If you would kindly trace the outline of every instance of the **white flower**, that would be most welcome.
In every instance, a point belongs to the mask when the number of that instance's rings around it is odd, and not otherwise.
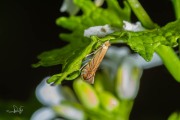
[[[67,12],[71,15],[76,15],[74,14],[78,13],[79,9],[79,7],[74,4],[73,1],[74,0],[64,0],[62,6],[60,8],[60,12]]]
[[[137,23],[133,24],[127,21],[123,21],[124,24],[123,27],[124,30],[137,32],[138,31],[142,31],[146,29],[140,24],[142,23],[139,22],[135,22]]]
[[[97,7],[98,5],[98,7],[103,5],[104,1],[105,0],[95,0],[94,2]]]
[[[163,64],[161,58],[156,54],[158,53],[154,53],[151,61],[148,62],[144,60],[144,58],[138,54],[130,54],[130,52],[129,48],[122,46],[124,47],[119,47],[111,46],[108,50],[106,54],[106,58],[110,59],[111,60],[112,60],[115,65],[110,64],[109,66],[117,66],[117,64],[121,62],[123,57],[127,56],[131,56],[134,60],[135,63],[136,61],[136,64],[144,69],[149,69],[154,67],[159,66]],[[105,64],[107,63],[102,63]],[[108,62],[107,64],[109,64]]]
[[[43,104],[47,106],[58,105],[64,98],[61,92],[60,91],[60,87],[58,86],[51,86],[50,84],[46,83],[46,82],[49,77],[47,77],[43,79],[41,83],[37,86],[36,91],[36,96],[39,101]]]
[[[79,108],[73,106],[69,104],[70,105],[66,104],[62,104],[54,106],[52,108],[55,112],[56,114],[61,116],[70,120],[86,120],[84,119],[86,118],[84,113],[81,109],[77,109]]]
[[[154,67],[159,66],[163,64],[161,58],[155,53],[154,52],[152,60],[148,62],[143,59],[145,58],[141,58],[143,57],[138,54],[136,54],[130,55],[133,57],[135,62],[144,69],[149,69]]]
[[[116,92],[119,98],[124,99],[134,99],[136,96],[138,92],[140,80],[143,70],[135,63],[133,58],[129,56],[127,57],[125,57],[122,63],[122,64],[118,69],[116,77]]]
[[[119,64],[121,64],[122,61],[124,57],[129,55],[130,51],[127,47],[121,47],[111,46],[108,50],[106,54],[105,60],[104,58],[101,65],[103,66],[104,70],[105,69],[109,72],[110,78],[110,79],[114,79],[114,78],[116,74],[116,72],[118,68]]]
[[[142,72],[143,69],[147,69],[158,66],[162,64],[162,62],[159,56],[155,53],[154,54],[152,59],[150,62],[146,62],[139,54],[130,54],[130,52],[128,48],[126,47],[122,47],[118,48],[118,47],[111,46],[108,51],[106,55],[106,58],[109,58],[103,60],[102,64],[104,67],[105,69],[106,67],[109,69],[107,69],[110,74],[110,78],[113,79],[114,79],[113,75],[114,76],[118,77],[116,79],[117,82],[116,91],[119,97],[123,99],[133,99],[136,97],[139,87],[139,83]],[[115,71],[119,70],[118,71],[118,72]]]
[[[109,34],[114,32],[114,31],[111,27],[110,25],[106,25],[102,26],[97,26],[91,27],[85,30],[84,32],[84,36],[87,37],[94,36],[103,37]]]
[[[56,115],[55,114],[53,110],[47,107],[44,107],[39,109],[35,112],[34,112],[30,119],[31,120],[50,120],[54,118],[55,118]]]
[[[66,100],[74,102],[77,101],[71,90],[72,89],[70,89],[66,87],[55,86],[51,86],[51,85],[46,83],[47,79],[49,79],[49,77],[47,77],[42,80],[42,81],[37,87],[35,93],[36,91],[36,95],[37,99],[44,105],[49,107],[44,107],[39,109],[35,112],[32,115],[30,120],[49,120],[53,119],[58,120],[62,120],[64,119],[56,118],[58,114],[59,115],[62,117],[69,119],[84,120],[85,116],[84,112],[76,107],[71,105],[65,104],[63,104],[63,101]],[[63,95],[66,94],[65,96]]]

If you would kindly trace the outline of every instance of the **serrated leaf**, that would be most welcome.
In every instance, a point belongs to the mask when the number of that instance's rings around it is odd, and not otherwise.
[[[178,45],[177,41],[180,37],[180,30],[179,26],[180,24],[180,20],[176,20],[178,21],[172,22],[161,28],[154,29],[154,30],[138,32],[139,33],[132,33],[129,37],[128,44],[132,49],[140,54],[146,61],[150,61],[152,58],[154,52],[156,48],[160,45],[164,45],[172,47],[174,47]]]
[[[91,0],[74,0],[75,5],[76,5],[82,10],[83,14],[78,16],[63,17],[57,18],[56,23],[57,25],[72,31],[72,33],[62,33],[60,34],[60,38],[70,43],[66,46],[62,48],[49,51],[43,53],[38,56],[39,61],[38,63],[33,65],[34,67],[45,66],[50,66],[55,65],[62,64],[62,69],[61,73],[53,75],[48,81],[48,83],[54,82],[56,84],[60,84],[62,80],[66,79],[67,80],[71,80],[76,78],[79,74],[79,70],[82,64],[82,60],[91,52],[100,45],[97,40],[93,39],[91,41],[83,36],[84,30],[92,26],[103,25],[108,24],[119,28],[119,30],[122,26],[122,20],[124,19],[129,20],[130,18],[130,9],[127,3],[125,2],[124,1],[125,7],[121,9],[116,0],[107,0],[107,3],[108,7],[106,8],[100,8],[96,6],[95,5]]]
[[[95,5],[91,0],[74,0],[74,3],[82,10],[83,14],[80,16],[61,17],[56,20],[56,24],[60,26],[73,31],[73,33],[66,35],[69,35],[69,38],[74,38],[73,35],[79,36],[79,39],[84,39],[83,35],[83,31],[88,28],[92,26],[104,25],[107,24],[120,28],[122,27],[122,20],[130,20],[130,8],[126,2],[124,2],[125,7],[121,9],[117,1],[118,0],[107,0],[107,6],[109,6],[105,9],[106,8],[100,8],[96,6]],[[73,39],[66,39],[60,35],[60,36],[63,40],[71,42],[75,40]]]
[[[62,80],[67,79],[65,80],[70,80],[74,79],[79,76],[79,71],[81,67],[82,63],[82,61],[86,56],[87,55],[92,51],[94,45],[98,42],[97,39],[92,39],[92,40],[88,46],[84,46],[81,48],[80,46],[80,48],[73,51],[72,49],[71,54],[71,56],[68,56],[64,63],[62,67],[62,72],[58,74],[53,75],[49,80],[48,78],[48,83],[50,83],[54,82],[54,84],[60,84]]]
[[[150,61],[152,58],[153,54],[158,46],[163,45],[167,46],[174,47],[178,45],[177,41],[180,37],[180,20],[178,20],[168,24],[161,28],[157,28],[152,30],[147,30],[138,32],[126,31],[122,31],[113,33],[110,35],[103,38],[101,39],[107,39],[111,37],[111,40],[116,41],[120,40],[126,42],[131,48],[133,50],[141,55],[146,61]]]

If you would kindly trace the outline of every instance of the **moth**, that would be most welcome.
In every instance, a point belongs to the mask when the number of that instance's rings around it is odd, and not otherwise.
[[[82,79],[91,84],[95,83],[94,82],[94,80],[95,74],[97,70],[105,55],[110,45],[110,43],[111,42],[107,41],[103,43],[101,47],[100,47],[96,50],[92,59],[86,64],[84,65],[86,66],[82,67],[81,75]]]

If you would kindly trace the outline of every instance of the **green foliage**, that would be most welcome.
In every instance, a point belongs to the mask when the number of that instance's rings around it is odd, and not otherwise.
[[[74,0],[75,4],[80,7],[83,13],[83,14],[79,16],[61,17],[56,20],[56,24],[69,30],[74,31],[71,33],[62,33],[60,34],[60,38],[64,40],[69,42],[70,43],[66,46],[62,48],[53,50],[46,52],[43,53],[38,56],[39,61],[38,63],[33,65],[34,67],[43,66],[50,66],[55,65],[62,64],[62,72],[51,77],[48,81],[49,83],[54,82],[56,83],[54,84],[60,84],[62,80],[66,79],[67,80],[71,80],[75,78],[79,75],[79,70],[81,66],[82,62],[83,59],[92,51],[97,47],[92,47],[96,44],[98,44],[97,40],[93,38],[92,39],[91,41],[83,36],[83,30],[91,26],[110,24],[110,25],[118,27],[122,27],[122,20],[129,20],[130,16],[130,9],[126,2],[124,2],[125,7],[123,8],[125,9],[120,8],[117,1],[115,0],[107,0],[108,8],[105,9],[96,7],[92,1],[90,0]]]
[[[97,41],[96,39],[92,39],[91,43],[89,45],[82,48],[77,48],[79,49],[73,50],[75,51],[71,53],[73,54],[69,57],[68,58],[63,65],[62,72],[62,73],[54,75],[48,80],[48,84],[49,83],[55,82],[55,84],[60,84],[62,80],[66,79],[67,80],[71,80],[77,78],[79,74],[79,70],[81,66],[82,62],[82,61],[86,56],[88,54],[91,52],[93,47]]]
[[[178,0],[172,0],[173,5],[176,18],[177,19],[179,19],[180,17],[180,1]],[[180,53],[180,39],[179,41],[179,53]],[[180,58],[180,54],[179,54],[179,58]]]
[[[180,38],[180,19],[173,22],[169,23],[163,27],[158,27],[151,19],[138,1],[139,0],[126,0],[129,2],[124,2],[124,8],[121,8],[116,0],[106,0],[108,8],[102,8],[95,6],[91,0],[74,0],[75,5],[77,5],[82,11],[82,15],[73,16],[65,17],[61,17],[56,20],[57,25],[69,30],[73,32],[69,33],[62,33],[58,36],[69,44],[62,48],[49,51],[43,53],[38,56],[39,62],[33,65],[34,67],[45,66],[45,67],[50,66],[62,64],[62,69],[60,73],[53,75],[49,80],[48,78],[48,83],[60,84],[64,80],[72,80],[78,77],[80,73],[80,69],[82,65],[82,61],[86,58],[86,56],[96,49],[104,42],[108,40],[113,44],[121,43],[125,43],[130,46],[132,50],[133,50],[139,54],[147,61],[151,60],[154,52],[158,53],[167,68],[176,80],[180,82],[180,62],[175,52],[172,48],[177,46]],[[104,77],[102,73],[96,75],[96,82],[94,88],[90,85],[80,80],[76,80],[73,85],[74,90],[80,103],[82,103],[82,106],[78,104],[81,108],[73,105],[65,104],[53,107],[54,110],[61,116],[70,117],[63,111],[71,108],[80,110],[84,110],[85,114],[89,115],[88,117],[93,120],[100,119],[108,119],[127,120],[129,116],[133,104],[133,100],[126,100],[122,98],[122,95],[118,95],[118,93],[121,94],[120,89],[113,90],[114,86],[115,85],[105,80],[109,77]],[[93,26],[104,25],[109,24],[117,31],[113,33],[101,38],[96,36],[91,36],[91,38],[86,38],[83,36],[84,30]],[[136,32],[123,30],[123,20],[130,21],[130,10],[132,10],[146,29],[147,30]],[[180,4],[177,0],[173,0],[174,5],[176,13],[176,17],[179,18],[179,11],[178,7]],[[173,113],[167,120],[179,120],[179,113]],[[123,88],[122,87],[119,81],[119,86],[119,88]],[[116,91],[116,95],[112,94]],[[128,87],[127,91],[128,89],[132,87]],[[74,97],[71,93],[72,97]],[[111,90],[110,85],[112,88]]]
[[[178,45],[177,41],[180,37],[180,32],[179,34],[180,28],[178,27],[180,24],[180,20],[172,22],[161,28],[155,28],[154,27],[155,24],[151,21],[147,14],[140,4],[139,8],[141,14],[136,11],[135,6],[134,7],[131,0],[128,1],[136,14],[138,14],[140,21],[143,17],[143,12],[146,16],[144,22],[150,21],[147,26],[149,28],[154,28],[155,29],[147,30],[136,32],[122,30],[122,20],[130,20],[130,8],[126,2],[124,2],[125,7],[122,9],[116,0],[106,0],[108,8],[102,8],[95,6],[91,0],[74,0],[75,5],[77,5],[82,11],[82,15],[77,16],[61,17],[56,20],[56,24],[73,32],[70,33],[61,33],[60,38],[70,43],[62,48],[49,51],[43,53],[38,56],[39,62],[33,65],[34,67],[43,66],[50,66],[55,65],[62,64],[62,68],[61,73],[53,75],[47,82],[50,83],[60,84],[62,80],[72,80],[78,77],[80,73],[80,69],[82,65],[82,61],[84,60],[87,55],[96,49],[105,41],[109,40],[113,43],[122,43],[122,41],[130,46],[132,50],[140,54],[146,61],[151,61],[153,54],[160,45],[171,46],[169,47],[174,47]],[[108,24],[116,28],[116,32],[106,36],[103,38],[99,38],[95,36],[92,36],[91,39],[86,38],[83,36],[84,30],[92,26],[104,25]],[[135,3],[139,3],[137,0]],[[151,27],[149,25],[153,25]]]
[[[163,45],[174,47],[178,45],[177,41],[180,37],[180,30],[179,26],[180,24],[180,20],[177,20],[177,21],[169,23],[163,27],[161,28],[156,28],[152,30],[147,30],[138,32],[124,31],[123,31],[112,33],[112,35],[110,35],[112,40],[114,39],[114,41],[122,40],[128,44],[131,48],[133,50],[141,55],[146,61],[150,61],[152,58],[153,54],[158,46]],[[109,40],[109,36],[107,36],[107,40],[108,38]],[[102,39],[105,39],[106,37],[105,38]]]

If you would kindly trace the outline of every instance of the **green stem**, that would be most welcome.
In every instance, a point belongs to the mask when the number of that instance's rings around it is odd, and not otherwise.
[[[172,1],[174,8],[176,19],[180,19],[180,0],[172,0]],[[180,57],[180,39],[179,41],[179,59]]]
[[[174,8],[176,19],[179,19],[180,17],[180,0],[172,0]]]
[[[127,0],[133,11],[137,17],[141,22],[144,27],[151,29],[155,28],[156,26],[151,19],[147,13],[139,2],[138,0]]]
[[[180,61],[175,52],[172,48],[167,46],[162,45],[160,46],[156,49],[156,51],[163,61],[164,64],[173,77],[179,82],[180,82]]]
[[[121,112],[120,110],[121,113],[119,114],[123,114],[122,115],[125,120],[129,120],[129,117],[132,110],[133,104],[134,103],[133,100],[122,100],[121,103],[121,107],[120,105],[121,109],[120,108]]]

